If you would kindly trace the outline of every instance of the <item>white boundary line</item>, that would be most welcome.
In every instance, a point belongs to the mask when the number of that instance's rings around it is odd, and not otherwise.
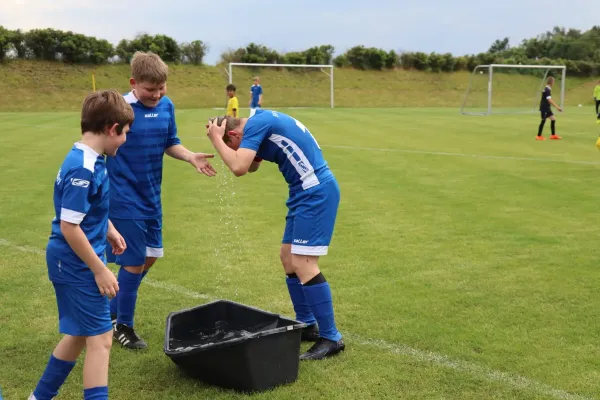
[[[483,155],[449,152],[441,152],[417,150],[379,148],[361,147],[337,145],[320,145],[320,147],[324,147],[341,149],[365,151],[392,152],[414,154],[434,155],[445,156],[470,157],[469,158],[493,159],[540,162],[561,163],[581,164],[586,165],[600,165],[600,162],[588,161],[551,159],[543,158],[523,157],[505,156]]]
[[[377,339],[363,338],[349,332],[344,335],[353,342],[404,357],[409,357],[421,363],[427,363],[465,373],[477,378],[501,383],[508,387],[531,392],[561,400],[594,400],[594,399],[567,392],[553,387],[544,383],[538,382],[522,376],[491,369],[466,361],[451,358],[444,355],[417,349],[401,344],[396,344]],[[194,298],[209,300],[213,297],[202,293],[198,293],[178,285],[143,279],[146,284],[160,289]],[[40,255],[45,255],[45,251],[34,247],[22,246],[0,238],[0,246],[10,247],[15,250]]]

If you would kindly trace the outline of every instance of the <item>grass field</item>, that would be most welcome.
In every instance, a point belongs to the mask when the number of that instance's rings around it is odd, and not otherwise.
[[[338,324],[348,343],[343,355],[323,362],[302,363],[298,382],[253,397],[219,390],[184,377],[162,351],[167,313],[218,299],[229,299],[293,317],[278,254],[285,214],[286,186],[275,165],[264,165],[258,173],[240,178],[231,177],[217,158],[218,176],[211,179],[198,175],[190,166],[167,158],[163,188],[166,257],[156,265],[140,289],[136,325],[151,348],[134,354],[113,346],[110,375],[111,398],[122,400],[163,399],[413,399],[600,399],[600,270],[598,266],[598,207],[600,203],[600,154],[594,145],[599,129],[589,108],[559,114],[558,129],[564,141],[534,141],[538,115],[478,117],[459,116],[455,109],[305,109],[288,111],[312,130],[341,185],[342,199],[331,254],[321,260],[322,270],[332,285]],[[59,339],[54,294],[46,272],[44,252],[52,217],[52,184],[65,153],[79,137],[77,112],[0,113],[0,306],[0,385],[6,400],[26,399],[42,372],[50,352]],[[214,110],[179,110],[178,119],[182,142],[195,151],[211,151],[202,125]],[[81,399],[81,361],[58,396],[63,399]]]

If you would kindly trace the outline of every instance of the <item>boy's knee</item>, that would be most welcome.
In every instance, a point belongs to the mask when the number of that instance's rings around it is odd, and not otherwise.
[[[145,266],[143,265],[141,266],[125,266],[121,267],[123,268],[130,273],[135,274],[141,274],[144,272]]]
[[[100,335],[95,336],[91,336],[86,339],[86,346],[88,351],[105,352],[109,352],[112,346],[113,338],[112,330]]]
[[[289,244],[282,244],[281,248],[280,249],[280,259],[284,268],[285,272],[289,274],[294,272],[292,262],[291,245]]]
[[[157,258],[155,257],[146,257],[146,260],[144,266],[144,270],[146,271],[150,269],[155,263],[157,260]]]

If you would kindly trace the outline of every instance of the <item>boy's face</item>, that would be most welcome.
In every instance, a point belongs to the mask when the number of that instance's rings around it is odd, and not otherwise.
[[[158,83],[142,82],[136,82],[134,78],[130,78],[130,83],[132,87],[135,91],[135,95],[142,104],[147,107],[152,108],[157,106],[161,98],[166,94],[167,88],[166,82],[157,84]]]
[[[258,85],[259,83],[259,79],[255,78],[257,79],[254,79],[254,85]]]
[[[235,95],[235,91],[227,91],[227,94],[229,98],[233,98]]]
[[[112,157],[116,156],[118,148],[125,143],[128,132],[130,128],[129,124],[124,126],[120,135],[117,133],[118,124],[115,124],[107,130],[105,141],[105,154]]]

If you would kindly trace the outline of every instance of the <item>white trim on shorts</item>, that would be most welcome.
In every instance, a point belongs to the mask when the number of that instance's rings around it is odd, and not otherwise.
[[[328,246],[305,246],[292,244],[291,249],[292,254],[300,255],[317,256],[322,256],[328,254]]]
[[[162,248],[158,248],[146,247],[146,257],[150,257],[159,258],[164,257],[164,249]]]

